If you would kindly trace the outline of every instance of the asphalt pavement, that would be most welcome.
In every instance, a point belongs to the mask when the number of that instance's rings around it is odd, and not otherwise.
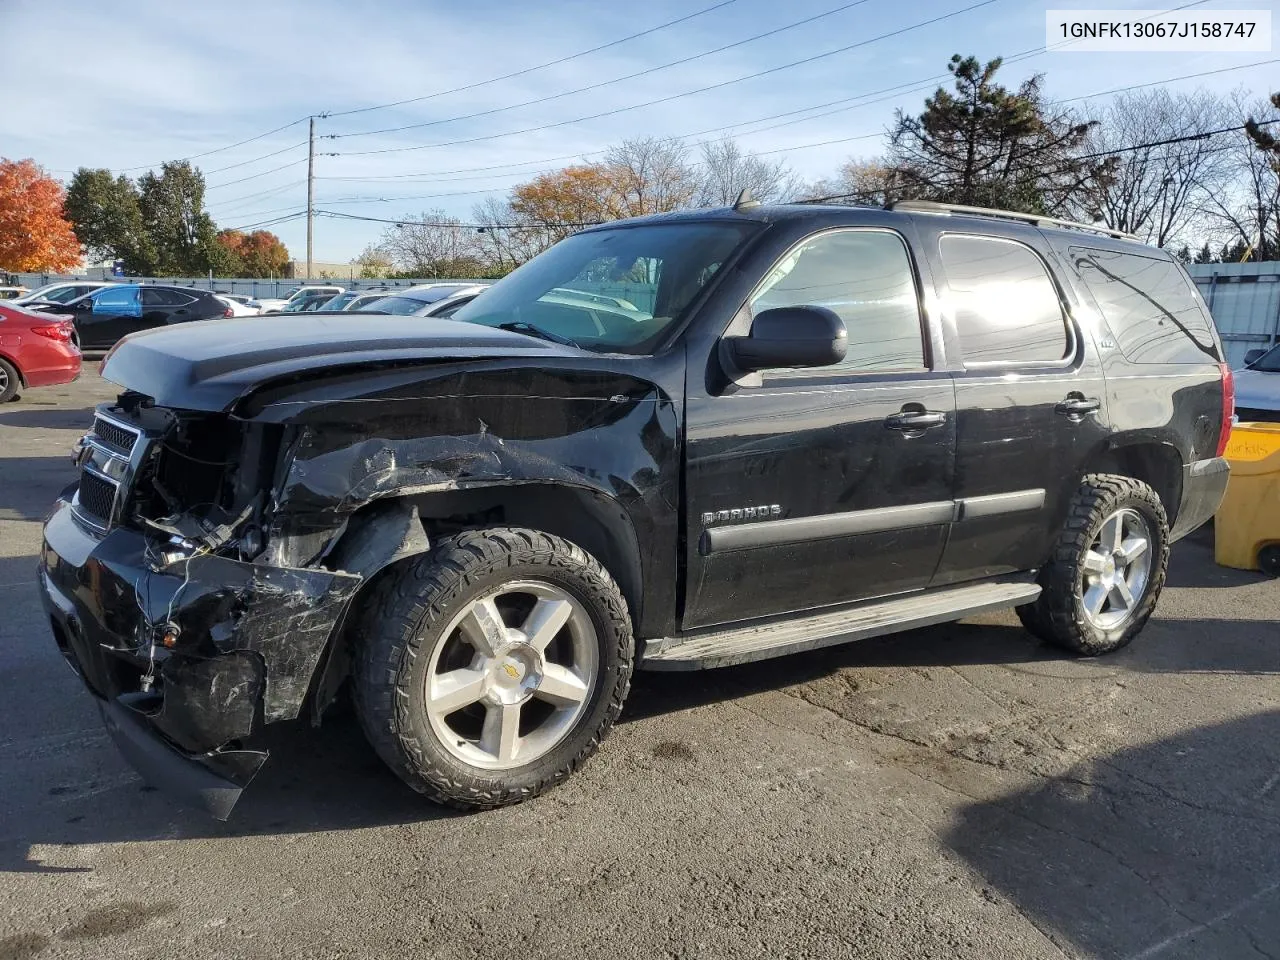
[[[317,731],[300,725],[275,731],[272,758],[228,824],[178,806],[135,776],[104,735],[91,699],[57,654],[34,585],[41,519],[57,492],[74,479],[69,450],[113,388],[87,363],[83,380],[0,407],[0,960],[122,957],[171,958],[717,958],[1242,958],[1280,954],[1280,582],[1214,566],[1209,530],[1174,547],[1169,586],[1147,631],[1120,654],[1082,661],[1031,640],[1010,613],[708,674],[639,674],[627,711],[599,754],[561,788],[522,806],[467,816],[438,809],[404,787],[369,751],[349,712],[340,710]]]

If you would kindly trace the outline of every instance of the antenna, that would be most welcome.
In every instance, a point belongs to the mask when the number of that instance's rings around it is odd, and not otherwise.
[[[740,212],[756,208],[760,206],[760,202],[752,196],[750,188],[744,188],[738,196],[733,208],[736,211]]]

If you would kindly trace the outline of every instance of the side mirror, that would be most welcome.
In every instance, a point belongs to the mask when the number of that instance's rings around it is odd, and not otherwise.
[[[1250,366],[1258,360],[1262,358],[1268,351],[1264,348],[1250,350],[1245,354],[1244,361],[1244,366]]]
[[[725,337],[724,342],[735,365],[743,371],[754,371],[773,368],[818,367],[839,363],[845,358],[847,350],[847,330],[841,318],[832,310],[815,305],[768,309],[755,316],[749,335],[744,337]]]

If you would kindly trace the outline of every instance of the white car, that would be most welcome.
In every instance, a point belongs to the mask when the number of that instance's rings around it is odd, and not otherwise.
[[[231,294],[215,294],[216,298],[231,308],[233,317],[257,316],[261,312],[258,308],[249,306],[250,298],[243,296]]]
[[[333,296],[343,293],[345,288],[340,286],[322,285],[304,285],[291,290],[288,298],[258,298],[248,301],[248,306],[258,308],[261,314],[282,312],[290,303],[318,293],[329,293]]]
[[[1280,422],[1280,343],[1269,349],[1253,349],[1246,356],[1246,368],[1234,372],[1236,415],[1241,422]]]
[[[95,290],[112,285],[111,282],[83,280],[50,283],[9,301],[10,305],[24,305],[38,302],[65,304]]]

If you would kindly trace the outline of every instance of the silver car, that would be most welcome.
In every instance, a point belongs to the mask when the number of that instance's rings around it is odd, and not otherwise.
[[[1246,367],[1235,373],[1235,394],[1237,418],[1242,422],[1280,422],[1280,343],[1268,349],[1257,349],[1249,351],[1245,356]]]

